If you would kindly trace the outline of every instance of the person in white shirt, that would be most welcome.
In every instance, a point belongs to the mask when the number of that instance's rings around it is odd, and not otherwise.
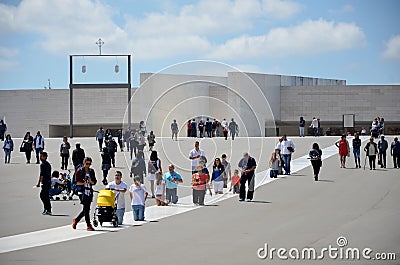
[[[129,191],[130,191],[130,196],[132,208],[133,216],[135,221],[144,221],[145,202],[147,198],[148,194],[147,190],[144,184],[141,184],[141,180],[140,177],[136,176],[135,178],[134,176],[134,184],[132,184]]]
[[[292,141],[293,140],[287,139],[286,135],[285,134],[282,138],[281,147],[281,154],[283,155],[284,161],[284,165],[285,175],[290,175],[290,168],[291,156],[294,151],[295,151],[295,147]]]
[[[106,189],[111,190],[112,190],[116,193],[117,197],[117,206],[116,213],[118,220],[118,224],[122,226],[125,210],[125,194],[127,190],[127,185],[126,183],[122,181],[122,172],[120,171],[116,171],[114,178],[115,180],[107,184]]]
[[[34,148],[36,153],[36,157],[37,161],[36,164],[40,164],[39,157],[40,151],[41,153],[44,149],[44,139],[40,132],[41,131],[38,131],[36,136],[35,136],[33,144],[34,144]]]
[[[195,148],[191,151],[189,155],[189,159],[191,160],[192,171],[192,175],[196,173],[197,173],[196,167],[199,165],[200,159],[201,157],[205,157],[205,155],[204,151],[199,148],[199,143],[197,140],[195,143]]]
[[[314,137],[317,137],[318,133],[318,119],[314,117],[313,118],[313,119],[311,123],[310,127],[313,128],[313,133]]]

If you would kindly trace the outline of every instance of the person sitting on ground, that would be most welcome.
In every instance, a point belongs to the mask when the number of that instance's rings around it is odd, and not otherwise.
[[[60,174],[58,170],[57,172],[56,170],[52,172],[51,179],[51,186],[49,190],[49,195],[51,200],[53,200],[53,196],[55,195],[59,195],[60,194],[62,190],[62,186],[64,185],[65,179],[65,174]]]

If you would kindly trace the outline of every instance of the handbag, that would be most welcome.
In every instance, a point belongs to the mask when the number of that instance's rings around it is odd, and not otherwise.
[[[22,142],[19,150],[21,151],[19,152],[25,152],[25,149],[24,142]]]

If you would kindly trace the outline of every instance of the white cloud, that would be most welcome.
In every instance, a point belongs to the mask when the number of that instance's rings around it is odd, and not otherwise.
[[[276,28],[269,31],[266,35],[250,36],[245,35],[229,40],[224,44],[217,47],[214,51],[209,54],[209,57],[223,59],[248,58],[271,57],[279,56],[315,54],[332,51],[346,50],[365,45],[365,37],[363,31],[356,25],[352,23],[337,23],[320,19],[315,21],[311,20],[306,21],[296,26],[284,28]]]
[[[388,59],[400,59],[400,35],[395,35],[397,36],[394,36],[387,41],[385,45],[385,49],[383,53],[382,54],[383,58]]]
[[[285,19],[290,18],[301,11],[301,5],[297,3],[291,1],[273,0],[264,0],[263,3],[263,7],[266,13],[271,17],[281,19]]]
[[[15,48],[9,48],[0,46],[0,57],[7,58],[11,58],[16,56],[19,55],[19,50]]]

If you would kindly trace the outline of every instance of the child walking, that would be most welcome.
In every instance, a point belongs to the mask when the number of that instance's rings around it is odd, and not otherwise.
[[[156,196],[156,202],[157,206],[168,206],[168,202],[165,201],[165,193],[166,185],[162,175],[159,171],[155,174],[156,182],[156,186],[155,190]]]
[[[147,190],[144,184],[141,184],[141,180],[140,177],[136,176],[135,178],[134,176],[134,184],[132,184],[129,191],[130,191],[130,195],[133,214],[134,220],[137,221],[144,221],[145,202],[147,198],[148,194]]]
[[[240,189],[240,179],[239,170],[235,168],[234,173],[231,179],[231,186],[229,191],[232,191],[233,189],[233,194],[238,194]]]

